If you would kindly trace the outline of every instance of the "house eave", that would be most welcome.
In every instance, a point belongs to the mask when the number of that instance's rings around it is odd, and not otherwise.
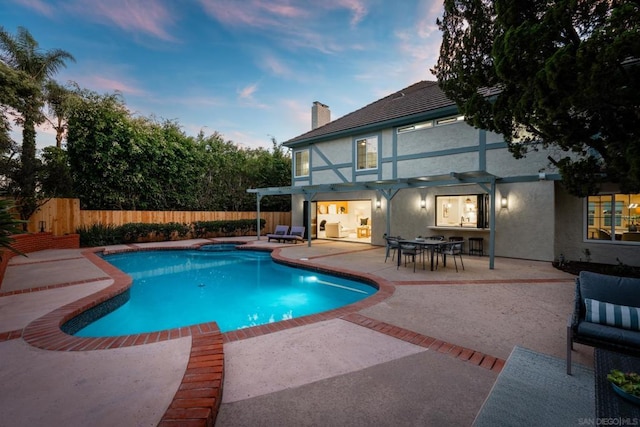
[[[355,136],[373,132],[377,132],[385,129],[403,126],[418,122],[458,113],[458,109],[456,105],[449,106],[414,114],[369,124],[357,127],[350,128],[318,136],[312,136],[307,138],[287,141],[282,144],[286,147],[293,148],[307,145],[313,143],[317,143],[349,136]]]

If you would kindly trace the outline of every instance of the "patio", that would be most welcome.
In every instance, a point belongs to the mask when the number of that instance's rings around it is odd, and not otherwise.
[[[502,365],[516,345],[557,357],[564,357],[566,319],[572,308],[574,277],[553,268],[549,263],[497,258],[493,271],[488,268],[488,257],[464,257],[465,270],[455,271],[453,264],[435,271],[397,267],[395,262],[384,262],[384,248],[361,244],[316,240],[311,247],[273,243],[246,238],[250,245],[277,248],[273,255],[305,264],[364,274],[387,282],[394,291],[388,298],[340,317],[244,338],[225,333],[225,369],[223,397],[216,426],[270,425],[470,425],[488,395]],[[189,358],[192,338],[188,337],[131,347],[90,351],[47,351],[32,347],[20,338],[6,337],[0,344],[3,422],[10,427],[27,424],[74,425],[158,425],[180,383]],[[60,306],[109,286],[113,282],[109,275],[82,256],[80,250],[43,251],[12,259],[0,292],[0,333],[24,329],[29,323]],[[577,345],[574,363],[593,366],[592,348]],[[132,245],[137,246],[182,246],[200,241]],[[20,292],[37,287],[36,292]]]

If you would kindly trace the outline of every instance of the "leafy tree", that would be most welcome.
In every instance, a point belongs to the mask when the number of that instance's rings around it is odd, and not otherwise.
[[[261,188],[268,187],[287,186],[291,185],[291,169],[292,165],[291,158],[288,153],[281,145],[277,143],[276,139],[272,137],[272,150],[258,149],[253,151],[249,167],[247,168],[251,172],[251,180],[252,188]],[[291,208],[291,196],[269,196],[261,200],[261,210],[268,211],[289,211]],[[251,194],[247,203],[250,211],[255,209],[255,195]]]
[[[205,160],[200,146],[194,139],[186,136],[175,122],[167,121],[160,123],[145,117],[132,117],[118,94],[102,95],[84,90],[76,99],[68,118],[67,146],[75,193],[81,200],[82,208],[97,209],[142,209],[147,210],[194,209],[198,204],[198,184],[205,168]]]
[[[7,32],[4,28],[0,26],[0,62],[18,71],[25,80],[23,84],[32,88],[37,87],[38,90],[31,90],[21,94],[18,101],[20,105],[16,110],[20,115],[18,122],[22,127],[23,138],[20,158],[21,168],[17,183],[19,188],[17,198],[20,217],[24,220],[28,219],[38,208],[36,193],[38,162],[36,158],[36,133],[35,126],[43,121],[41,110],[44,103],[43,88],[46,83],[59,69],[65,65],[66,60],[74,60],[73,56],[64,50],[54,49],[41,53],[38,43],[26,28],[19,27],[15,36]]]
[[[443,18],[437,22],[443,34],[439,60],[433,70],[447,96],[455,101],[468,122],[480,128],[502,133],[514,157],[520,158],[539,147],[558,149],[550,161],[558,167],[563,179],[563,184],[570,193],[580,197],[597,193],[603,182],[619,183],[622,192],[640,192],[640,4],[630,0],[532,0],[524,2],[516,0],[445,0]],[[494,96],[486,96],[491,90]]]
[[[25,101],[37,95],[39,91],[39,87],[29,80],[28,76],[23,72],[12,68],[0,60],[0,111],[1,115],[0,122],[0,143],[4,146],[10,145],[12,141],[9,135],[11,125],[9,117],[15,112],[19,113],[26,110]]]
[[[56,197],[67,198],[75,197],[73,186],[73,182],[69,165],[67,152],[61,148],[52,146],[43,148],[42,157],[43,162],[39,180],[42,187],[42,194],[46,197],[52,198]]]
[[[0,199],[0,247],[6,248],[20,255],[24,255],[21,252],[11,246],[14,239],[11,236],[15,234],[19,234],[21,231],[21,226],[25,221],[15,219],[12,213],[13,205],[11,200],[7,199]]]
[[[126,108],[118,94],[102,95],[84,90],[79,96],[69,115],[67,134],[67,150],[75,194],[80,198],[82,209],[126,209],[121,192],[122,187],[130,186],[132,177],[127,176],[128,164],[127,153],[135,154],[128,147],[132,137],[132,131]]]
[[[263,149],[242,149],[215,132],[207,137],[202,132],[195,138],[186,136],[177,123],[172,121],[159,122],[152,118],[132,117],[119,95],[102,95],[86,90],[77,93],[68,112],[67,149],[69,165],[75,193],[81,200],[81,206],[86,209],[201,210],[219,210],[238,211],[255,209],[255,196],[245,192],[247,188],[288,185],[290,181],[291,159],[274,141],[273,153]],[[44,163],[61,177],[64,161],[52,146]],[[263,205],[264,210],[290,209],[290,197],[280,199],[274,198]]]

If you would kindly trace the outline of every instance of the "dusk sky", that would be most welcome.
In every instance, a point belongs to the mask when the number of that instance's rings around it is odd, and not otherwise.
[[[321,1],[255,0],[5,0],[0,3],[0,25],[14,35],[19,25],[28,29],[44,50],[60,47],[75,56],[76,62],[70,62],[54,77],[59,83],[74,81],[82,87],[102,93],[121,92],[129,110],[143,116],[176,120],[187,135],[195,135],[202,129],[207,135],[216,131],[239,146],[270,148],[272,135],[280,143],[311,130],[311,105],[316,100],[328,105],[335,119],[421,80],[436,80],[429,70],[437,60],[442,35],[434,22],[442,13],[442,0],[327,0]],[[38,137],[38,148],[54,144],[53,130],[42,129]]]

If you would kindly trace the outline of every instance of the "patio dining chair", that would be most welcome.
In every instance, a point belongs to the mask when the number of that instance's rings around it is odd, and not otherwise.
[[[433,250],[435,255],[436,261],[436,267],[437,267],[439,256],[441,252],[441,248],[439,246],[435,246],[430,250]],[[432,235],[427,237],[428,239],[433,240],[445,241],[446,240],[444,235]]]
[[[399,245],[398,241],[400,238],[400,236],[395,237],[384,234],[384,239],[386,240],[386,244],[385,263],[386,263],[391,251],[393,251],[392,256],[392,261],[394,260],[395,256],[397,250]]]
[[[423,267],[424,269],[424,252],[423,248],[419,245],[405,244],[400,245],[402,255],[406,258],[404,263],[405,268],[409,259],[413,262],[413,270],[415,273],[415,269],[418,258],[422,257]]]
[[[464,241],[460,241],[458,243],[447,245],[440,249],[440,253],[443,257],[443,264],[444,262],[444,257],[448,255],[452,257],[454,261],[455,268],[457,273],[458,271],[456,256],[460,258],[462,269],[465,270],[462,258],[463,247]]]

